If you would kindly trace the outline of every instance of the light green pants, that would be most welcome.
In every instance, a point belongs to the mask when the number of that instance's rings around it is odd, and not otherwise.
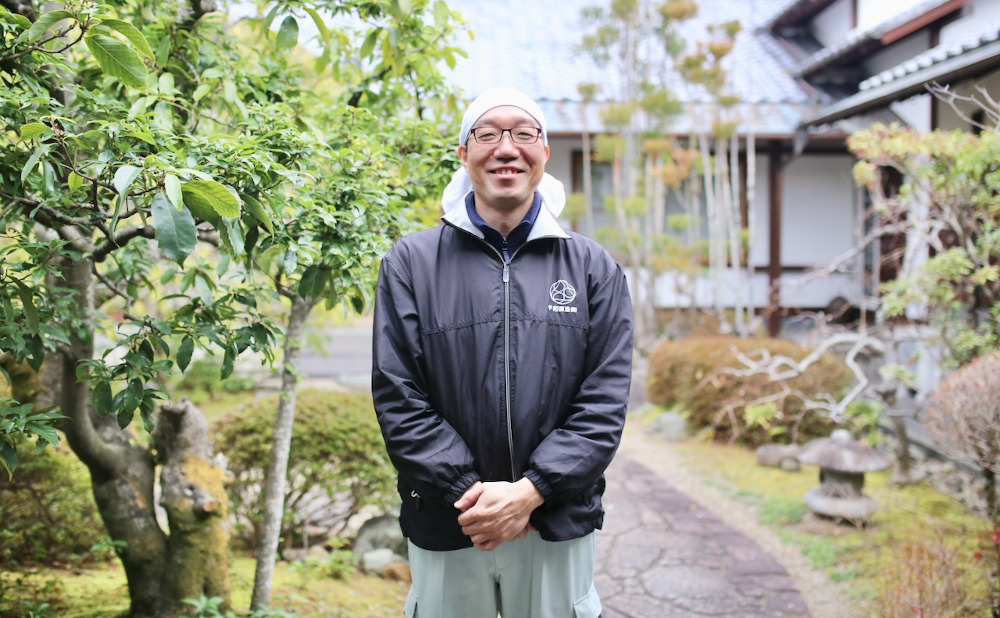
[[[561,542],[545,542],[536,531],[523,538],[506,543],[491,552],[470,548],[452,551],[427,551],[409,543],[409,559],[414,580],[404,608],[409,618],[497,618],[498,614],[506,618],[599,618],[602,605],[593,585],[597,542],[593,533],[579,539]]]

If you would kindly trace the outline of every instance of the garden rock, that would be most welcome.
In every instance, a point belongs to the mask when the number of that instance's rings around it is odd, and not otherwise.
[[[381,574],[383,578],[392,581],[397,581],[405,583],[412,583],[412,576],[409,565],[405,563],[393,563],[386,566],[383,570]]]
[[[396,516],[389,514],[385,514],[371,518],[361,525],[354,543],[354,551],[356,555],[362,556],[374,550],[385,548],[405,559],[408,555],[408,549],[407,540],[403,535]]]
[[[802,468],[797,458],[799,451],[799,446],[795,445],[773,444],[766,444],[759,447],[755,450],[758,465],[762,466],[779,468],[788,471],[798,471]]]
[[[364,571],[369,573],[382,574],[390,565],[399,564],[407,564],[407,559],[386,548],[371,550],[361,555],[361,566]]]
[[[671,441],[683,441],[689,437],[686,417],[676,412],[664,412],[655,419],[650,425],[650,429],[653,433],[666,440]]]

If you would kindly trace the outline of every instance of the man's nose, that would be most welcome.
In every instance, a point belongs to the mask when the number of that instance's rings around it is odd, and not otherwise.
[[[501,134],[501,138],[495,147],[494,154],[498,153],[507,154],[513,153],[513,157],[520,152],[509,132],[506,131]]]

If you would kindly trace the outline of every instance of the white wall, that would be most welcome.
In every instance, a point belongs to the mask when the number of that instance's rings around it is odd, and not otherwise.
[[[858,0],[858,28],[864,30],[869,29],[895,16],[920,4],[927,0]]]
[[[814,155],[804,154],[789,162],[783,171],[784,182],[782,236],[782,263],[786,266],[812,266],[826,263],[852,246],[856,240],[855,231],[857,215],[856,192],[851,172],[855,161],[851,155]],[[760,230],[760,245],[766,249],[769,235],[767,228]]]
[[[581,148],[581,139],[577,137],[549,137],[550,157],[546,165],[546,172],[563,183],[567,194],[572,191],[572,151]]]

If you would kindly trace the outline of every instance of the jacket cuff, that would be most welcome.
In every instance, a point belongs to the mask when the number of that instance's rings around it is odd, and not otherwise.
[[[528,469],[523,475],[523,477],[531,481],[542,496],[546,503],[549,503],[552,492],[552,488],[537,471],[533,469]]]
[[[444,498],[449,505],[453,505],[473,484],[480,481],[480,475],[476,472],[470,472],[460,477],[444,495]]]

